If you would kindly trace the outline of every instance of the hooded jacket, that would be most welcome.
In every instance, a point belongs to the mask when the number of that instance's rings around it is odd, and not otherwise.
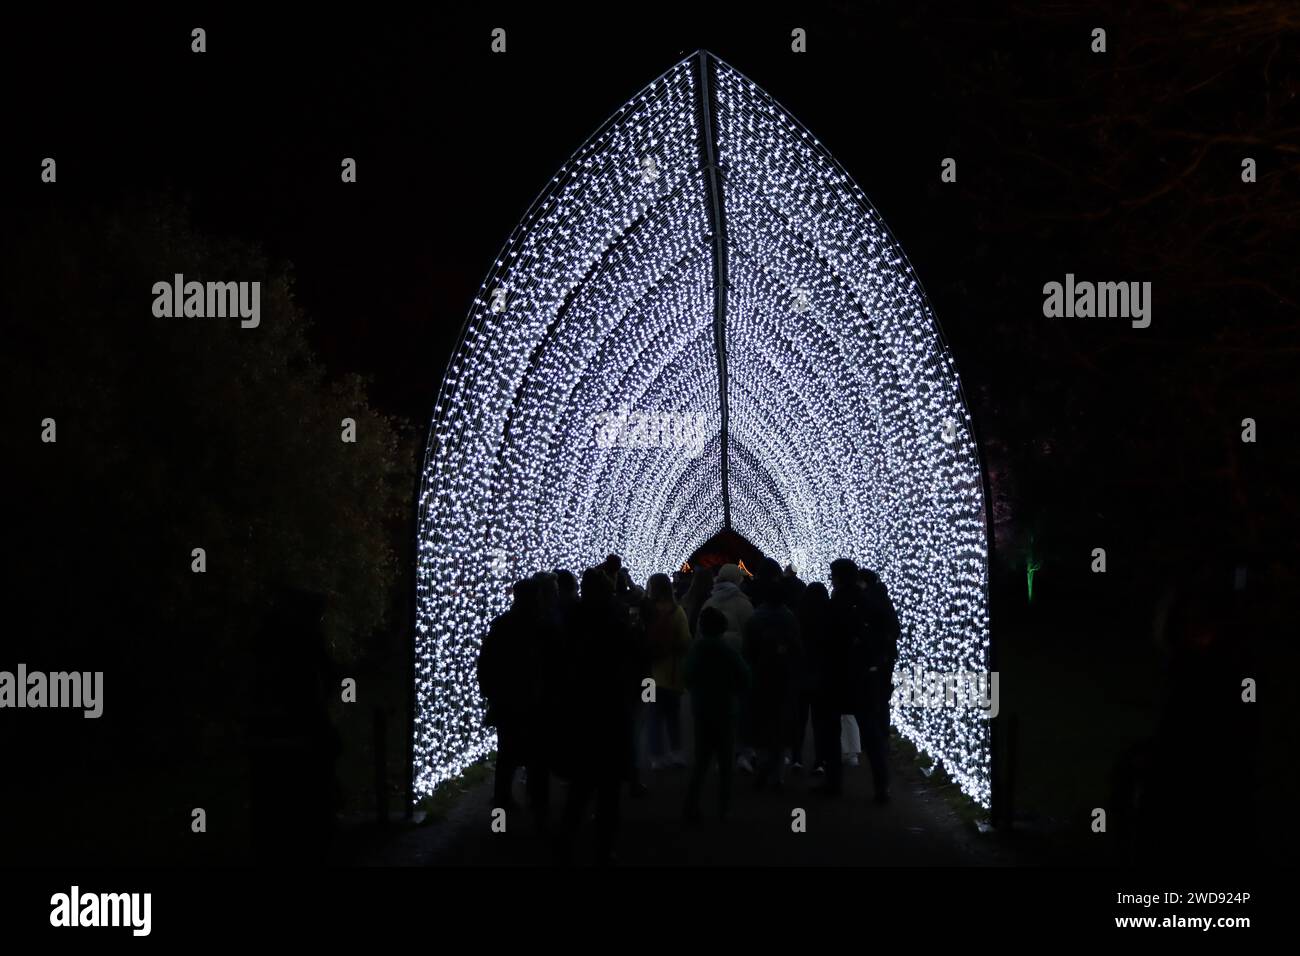
[[[738,653],[743,653],[743,635],[745,626],[754,611],[752,603],[736,584],[720,580],[714,586],[712,594],[703,606],[717,608],[727,618],[728,626],[722,640]]]

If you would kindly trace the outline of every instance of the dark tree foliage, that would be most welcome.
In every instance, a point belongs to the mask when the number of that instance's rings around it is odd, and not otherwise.
[[[353,664],[378,631],[394,627],[406,610],[401,585],[413,488],[414,432],[369,403],[366,382],[354,375],[331,375],[312,352],[306,315],[295,305],[290,267],[269,262],[248,242],[207,237],[191,228],[185,210],[164,199],[62,215],[56,208],[27,216],[3,259],[8,343],[0,359],[4,378],[18,397],[9,438],[19,452],[21,490],[10,546],[16,595],[28,620],[19,641],[32,668],[104,668],[115,713],[144,706],[169,718],[151,725],[146,737],[178,733],[192,722],[226,735],[245,722],[256,671],[275,651],[257,643],[272,639],[259,631],[279,597],[288,592],[319,594],[325,607],[321,626],[334,666]],[[177,273],[198,281],[261,281],[261,326],[244,330],[236,318],[155,318],[151,287]],[[39,443],[40,421],[56,419],[57,444]],[[342,442],[343,418],[355,419],[356,443]],[[206,550],[206,573],[191,571],[195,547]]]
[[[1272,577],[1280,596],[1295,573],[1296,471],[1296,350],[1300,335],[1300,277],[1293,264],[1300,241],[1300,19],[1293,4],[1091,3],[1022,3],[963,17],[941,4],[911,5],[911,26],[928,38],[902,81],[948,92],[932,102],[934,134],[925,151],[959,158],[958,183],[939,185],[937,159],[924,168],[932,228],[902,236],[955,346],[990,469],[999,559],[1023,574],[1029,561],[1045,560],[1044,579],[1069,566],[1087,575],[1089,549],[1107,544],[1139,592],[1178,566],[1226,565],[1214,580],[1227,581],[1236,562]],[[1153,325],[1137,330],[1121,319],[1045,319],[1040,289],[1071,271],[1081,280],[1152,282]],[[1258,421],[1258,443],[1241,442],[1243,418]],[[1107,53],[1089,49],[1094,27],[1107,30]],[[1242,182],[1242,160],[1256,160],[1258,182]],[[958,270],[925,271],[922,262],[960,261]],[[860,29],[870,43],[872,14],[862,13]],[[909,167],[921,161],[902,146]]]

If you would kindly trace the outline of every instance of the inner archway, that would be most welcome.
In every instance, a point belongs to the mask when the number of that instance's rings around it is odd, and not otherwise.
[[[824,581],[831,560],[845,555],[877,571],[893,596],[902,624],[899,667],[950,674],[988,670],[987,527],[978,451],[952,359],[911,265],[861,191],[818,141],[750,80],[703,51],[672,67],[613,115],[555,175],[511,236],[482,285],[445,375],[431,428],[419,505],[414,793],[423,796],[492,749],[473,668],[489,620],[505,608],[510,580],[538,568],[587,568],[616,551],[637,580],[676,568],[696,547],[729,528],[767,554]],[[894,726],[943,765],[966,793],[985,807],[990,802],[989,725],[971,708],[907,709],[894,711]]]
[[[732,528],[724,528],[694,550],[685,562],[693,571],[702,568],[707,568],[715,571],[725,563],[737,563],[747,571],[758,567],[758,563],[764,555],[759,549]]]

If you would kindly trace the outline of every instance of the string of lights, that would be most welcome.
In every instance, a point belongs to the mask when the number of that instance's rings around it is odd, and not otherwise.
[[[493,749],[474,675],[478,647],[491,619],[506,608],[511,579],[540,568],[584,569],[617,552],[636,580],[674,567],[723,527],[720,371],[714,336],[714,255],[706,179],[701,167],[698,81],[691,58],[673,67],[625,105],[560,170],[511,236],[480,289],[444,379],[430,433],[419,504],[416,646],[415,792],[422,797]],[[893,595],[903,627],[898,667],[947,673],[988,669],[987,542],[979,461],[956,374],[923,292],[899,247],[860,191],[824,148],[767,95],[727,65],[710,56],[710,115],[723,179],[728,277],[725,317],[728,475],[732,526],[765,553],[796,564],[807,579],[824,579],[831,559],[846,555],[877,571]],[[984,807],[990,802],[988,725],[972,710],[895,708],[894,723]],[[601,422],[625,410],[703,421],[705,444],[599,441]]]
[[[897,243],[859,188],[816,140],[757,86],[721,62],[716,73],[719,155],[725,169],[731,288],[727,321],[734,528],[768,555],[804,555],[809,576],[823,579],[832,560],[845,555],[878,572],[896,603],[903,628],[898,667],[948,674],[988,669],[987,543],[980,463],[955,370],[923,292]],[[968,795],[987,808],[990,798],[988,723],[970,708],[894,708],[893,723],[921,749],[937,759]]]

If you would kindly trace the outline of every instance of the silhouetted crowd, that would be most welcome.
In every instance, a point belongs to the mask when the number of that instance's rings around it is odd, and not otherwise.
[[[525,769],[527,802],[540,830],[551,830],[551,776],[568,781],[568,794],[554,842],[559,860],[570,860],[581,822],[594,800],[598,863],[612,863],[622,794],[644,795],[641,753],[644,740],[649,768],[691,767],[683,815],[688,822],[700,820],[703,785],[714,764],[718,767],[718,818],[725,819],[731,804],[735,769],[752,774],[755,789],[783,787],[788,772],[802,773],[807,727],[812,726],[813,773],[825,777],[817,791],[833,797],[842,794],[841,723],[851,714],[870,765],[877,803],[889,801],[887,753],[892,672],[897,654],[900,621],[879,577],[844,557],[830,564],[831,588],[801,581],[794,569],[764,558],[751,576],[737,564],[650,576],[644,588],[635,585],[617,554],[583,573],[580,584],[569,571],[539,572],[514,584],[511,607],[492,622],[478,658],[478,684],[488,705],[486,723],[496,728],[495,807],[516,809],[511,789],[516,770]],[[682,726],[683,701],[689,699],[693,752],[688,760]]]

